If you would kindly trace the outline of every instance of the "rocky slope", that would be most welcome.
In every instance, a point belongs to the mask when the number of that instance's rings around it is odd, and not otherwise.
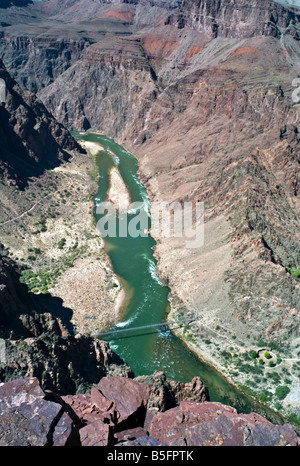
[[[2,62],[0,62],[0,78],[6,83],[6,100],[0,109],[0,136],[1,146],[0,167],[2,178],[7,178],[21,186],[25,185],[29,176],[38,176],[47,168],[52,168],[68,157],[67,150],[81,149],[66,129],[54,119],[41,102],[31,93],[19,87],[6,70]]]
[[[107,37],[107,39],[91,46],[86,50],[82,58],[57,78],[53,84],[40,91],[39,95],[49,108],[51,107],[57,119],[69,128],[80,128],[87,129],[101,127],[107,135],[114,136],[131,128],[133,121],[143,120],[151,101],[155,99],[156,91],[155,80],[152,76],[152,70],[142,48],[138,42],[130,38]],[[66,93],[64,82],[70,82]],[[77,92],[78,87],[84,89],[82,93]],[[76,82],[72,79],[76,75]]]
[[[203,393],[201,402],[184,401],[177,407],[158,413],[149,408],[151,393],[148,384],[129,379],[114,377],[105,377],[85,395],[69,395],[61,397],[49,390],[43,391],[37,379],[30,377],[7,382],[0,387],[0,446],[151,446],[155,447],[162,446],[173,447],[194,446],[298,446],[298,437],[289,424],[278,426],[272,424],[262,417],[253,413],[246,415],[239,415],[233,408],[217,403],[208,403]]]
[[[213,0],[183,0],[182,11],[176,16],[178,27],[183,28],[187,26],[210,35],[213,37],[246,38],[263,35],[267,36],[280,37],[282,33],[289,33],[297,39],[299,39],[298,30],[300,16],[297,12],[284,7],[270,0],[260,0],[248,2],[241,0],[232,2],[231,0],[221,2]]]
[[[188,49],[186,41],[194,26],[187,24],[181,31],[176,50],[159,63],[158,80],[166,77],[168,84],[160,93],[147,114],[142,134],[133,129],[126,142],[127,146],[139,154],[141,174],[154,201],[165,201],[171,204],[180,201],[205,201],[204,247],[192,250],[185,248],[185,238],[158,238],[157,252],[160,272],[172,290],[173,317],[193,312],[195,306],[199,311],[199,319],[186,334],[180,333],[192,348],[236,381],[248,387],[255,396],[262,394],[262,382],[268,389],[267,399],[274,401],[275,386],[270,380],[273,369],[266,368],[255,375],[256,367],[240,364],[248,351],[257,349],[261,345],[276,348],[283,361],[275,371],[281,377],[288,373],[288,383],[295,386],[284,402],[285,408],[298,412],[300,406],[297,363],[299,355],[299,282],[287,272],[290,267],[299,267],[299,203],[298,195],[299,169],[298,107],[292,104],[292,81],[297,76],[299,59],[293,60],[299,53],[298,43],[288,34],[278,39],[273,37],[237,38],[218,37],[208,41],[199,35],[196,43]]]
[[[7,95],[5,103],[0,107],[0,116],[2,124],[0,132],[1,148],[0,155],[1,185],[0,236],[9,256],[14,258],[19,267],[21,281],[26,284],[30,292],[44,295],[49,293],[63,300],[66,308],[73,308],[70,318],[79,332],[96,332],[118,318],[120,285],[111,270],[93,221],[93,196],[97,188],[97,173],[93,156],[80,146],[70,134],[46,109],[34,94],[20,87],[10,76],[2,64],[1,75],[7,85]],[[95,274],[99,277],[99,285],[92,291]],[[85,269],[84,282],[80,279]]]
[[[94,295],[97,308],[96,327],[100,327],[99,319],[105,319],[99,310],[102,304],[104,312],[112,313],[119,286],[115,283],[111,292],[113,278],[91,221],[91,196],[95,190],[94,162],[77,143],[66,129],[49,113],[41,102],[30,92],[20,87],[10,76],[1,61],[0,75],[6,84],[6,100],[0,109],[1,127],[0,131],[1,205],[1,240],[6,245],[0,247],[0,322],[1,354],[0,375],[1,381],[20,376],[37,376],[43,387],[54,388],[59,393],[75,393],[111,371],[131,373],[122,360],[110,350],[107,344],[81,334],[79,330],[84,330],[83,317],[77,314],[78,308],[69,309],[65,303],[64,274],[71,267],[78,276],[88,264],[90,275],[86,272],[87,290],[73,290],[73,299],[79,295],[88,307],[90,319],[93,312],[89,280],[94,279],[95,268],[102,281]],[[60,292],[48,293],[56,284],[58,280],[60,284]],[[75,336],[74,323],[77,324],[78,335]],[[93,253],[93,260],[86,258]],[[73,229],[72,234],[68,233],[68,228]],[[62,235],[68,236],[62,242]]]
[[[185,1],[180,7],[172,2],[157,2],[149,8],[149,2],[86,2],[84,21],[79,21],[79,12],[83,11],[83,2],[67,2],[50,4],[54,9],[47,13],[43,4],[43,18],[51,18],[52,33],[58,26],[60,18],[68,21],[67,32],[72,38],[84,35],[88,38],[78,53],[73,54],[65,70],[60,66],[63,57],[59,41],[48,42],[55,50],[50,61],[55,72],[52,78],[46,70],[47,42],[52,34],[43,29],[46,44],[42,49],[37,39],[38,31],[31,27],[32,53],[30,60],[27,50],[22,55],[23,63],[39,69],[38,50],[42,53],[41,70],[34,84],[30,76],[30,86],[35,86],[48,109],[70,128],[85,129],[90,127],[101,130],[116,138],[140,158],[140,173],[154,202],[205,201],[205,242],[202,248],[191,250],[185,248],[185,238],[158,238],[157,253],[161,275],[171,288],[173,315],[193,314],[196,306],[199,311],[199,321],[181,335],[193,349],[238,383],[244,385],[255,395],[264,396],[278,407],[279,400],[275,396],[278,380],[287,380],[291,392],[283,401],[285,409],[299,413],[299,282],[289,271],[299,266],[299,106],[292,101],[293,81],[299,75],[299,11],[268,1]],[[274,368],[241,363],[250,351],[262,347],[276,349],[280,363]],[[12,64],[16,63],[18,28],[16,18],[15,25],[3,26],[2,53]],[[94,27],[100,24],[101,36],[96,37]],[[5,50],[5,44],[13,44],[10,56]],[[14,76],[26,82],[19,68]],[[267,387],[267,394],[260,388]]]
[[[0,332],[1,342],[0,381],[4,381],[22,376],[26,377],[30,376],[38,378],[43,388],[52,389],[61,394],[73,394],[77,391],[85,391],[89,385],[98,381],[102,377],[108,373],[118,372],[130,375],[131,371],[117,355],[111,351],[108,344],[80,334],[74,336],[73,325],[69,322],[73,311],[64,307],[62,300],[54,297],[30,294],[25,286],[20,283],[20,270],[6,257],[0,256]]]

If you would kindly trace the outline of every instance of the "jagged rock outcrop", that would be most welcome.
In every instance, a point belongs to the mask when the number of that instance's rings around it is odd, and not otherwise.
[[[208,34],[214,37],[243,38],[245,37],[266,36],[280,37],[282,33],[291,33],[296,39],[300,38],[297,26],[299,22],[300,16],[296,11],[290,10],[271,0],[251,0],[250,2],[245,0],[195,0],[184,0],[182,4],[181,11],[176,18],[178,27],[183,28],[187,26]]]
[[[149,412],[161,411],[163,412],[176,406],[183,400],[185,400],[201,402],[209,400],[209,394],[207,389],[202,382],[199,377],[195,377],[190,383],[175,382],[175,380],[167,379],[163,372],[156,372],[150,376],[139,376],[134,379],[149,386],[150,392],[147,405]]]
[[[194,446],[198,445],[213,446],[227,445],[234,446],[298,446],[298,437],[290,424],[273,425],[264,418],[255,414],[238,414],[235,409],[218,403],[182,401],[178,407],[157,414],[153,417],[149,426],[145,426],[147,400],[149,393],[148,386],[130,379],[108,378],[101,379],[98,385],[93,387],[90,394],[60,397],[51,391],[43,391],[36,378],[29,377],[10,381],[0,386],[0,445],[5,446],[133,446]],[[126,413],[127,419],[123,417],[125,399],[127,400]],[[111,396],[106,390],[108,386],[115,389]],[[121,384],[122,392],[116,391]]]
[[[18,270],[8,258],[0,257],[0,334],[1,340],[4,344],[2,357],[0,361],[0,381],[3,382],[13,377],[37,377],[44,389],[51,389],[60,394],[69,394],[87,390],[90,385],[97,382],[102,377],[110,373],[121,375],[125,377],[134,377],[131,369],[125,365],[124,361],[110,349],[109,344],[81,334],[74,336],[73,326],[69,323],[73,311],[64,307],[61,300],[54,297],[29,294],[25,286],[20,283]]]
[[[92,39],[78,36],[70,37],[59,37],[50,31],[48,37],[27,37],[24,31],[18,35],[11,35],[3,31],[0,35],[0,46],[2,58],[10,72],[11,76],[17,80],[19,84],[28,90],[36,94],[43,88],[49,85],[75,62],[81,58],[84,48],[92,43]],[[45,35],[48,30],[45,28]]]
[[[47,168],[53,167],[69,157],[67,152],[75,149],[81,151],[80,147],[65,128],[59,123],[54,118],[39,100],[32,93],[21,88],[11,77],[1,61],[0,66],[0,77],[6,84],[6,102],[0,106],[0,139],[1,143],[0,162],[0,172],[2,176],[22,186],[26,183],[27,177],[38,176]]]
[[[218,403],[211,403],[207,402],[201,403],[188,402],[182,401],[180,406],[163,413],[158,414],[153,418],[149,428],[149,435],[157,439],[162,443],[169,446],[278,446],[297,445],[297,436],[290,425],[274,426],[264,418],[254,413],[248,414],[238,414],[234,408]]]
[[[56,79],[53,84],[40,91],[39,95],[47,107],[52,109],[57,119],[69,128],[80,128],[85,129],[101,127],[107,135],[114,137],[129,130],[133,121],[143,121],[150,103],[156,98],[156,86],[151,67],[145,56],[142,48],[138,42],[130,38],[107,37],[107,39],[93,45],[86,49],[82,58]],[[68,90],[64,87],[64,82],[69,82]],[[76,76],[76,82],[72,79]]]

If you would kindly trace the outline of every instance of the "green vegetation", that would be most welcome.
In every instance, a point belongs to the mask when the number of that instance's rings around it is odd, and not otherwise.
[[[57,280],[68,268],[73,267],[75,260],[82,256],[87,250],[87,245],[82,245],[84,246],[69,249],[71,252],[58,264],[50,268],[43,269],[36,272],[30,269],[23,272],[20,278],[20,283],[26,284],[28,291],[36,294],[40,293],[45,294],[49,293],[49,289],[55,286]]]
[[[253,361],[254,360],[256,359],[258,355],[257,351],[253,350],[250,352],[250,357]]]
[[[287,267],[286,269],[293,277],[298,279],[299,281],[300,279],[300,267]]]
[[[63,238],[59,241],[58,246],[59,249],[63,249],[66,243],[66,239],[64,238]]]
[[[295,413],[292,413],[287,416],[288,421],[295,426],[299,426],[300,424],[300,416]]]
[[[263,390],[260,392],[255,391],[245,385],[239,385],[239,387],[243,392],[252,397],[264,403],[269,402],[271,401],[272,397],[273,396],[271,392],[267,390]]]
[[[41,218],[39,221],[34,224],[36,226],[40,228],[34,232],[32,233],[37,234],[41,232],[45,232],[47,231],[46,222],[46,218]]]
[[[282,400],[287,396],[290,391],[289,387],[285,386],[278,386],[275,391],[275,393],[276,397],[280,400]]]

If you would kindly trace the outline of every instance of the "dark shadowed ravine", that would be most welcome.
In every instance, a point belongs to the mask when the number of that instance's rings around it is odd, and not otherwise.
[[[164,371],[167,376],[177,381],[189,382],[193,377],[198,376],[208,386],[211,401],[218,401],[234,407],[240,412],[248,413],[252,411],[256,411],[274,422],[281,423],[281,417],[267,408],[250,399],[232,385],[214,369],[200,360],[171,331],[163,331],[151,328],[127,332],[123,330],[162,322],[166,319],[169,305],[168,299],[169,289],[161,283],[156,271],[156,261],[153,255],[154,240],[150,236],[131,238],[133,237],[117,237],[105,237],[105,246],[115,273],[120,279],[126,290],[127,296],[126,305],[122,312],[122,321],[115,324],[111,334],[100,337],[109,342],[112,349],[121,356],[132,369],[136,375],[149,375],[156,371]],[[101,144],[106,150],[99,152],[96,158],[99,171],[99,188],[95,198],[95,216],[97,223],[100,217],[96,212],[98,203],[106,202],[110,179],[110,170],[113,166],[117,166],[129,192],[132,202],[142,202],[145,209],[149,212],[149,202],[146,189],[140,181],[138,175],[138,164],[137,159],[115,142],[103,135],[91,133],[84,134],[72,131],[72,135],[79,139]],[[133,217],[128,214],[128,222]],[[121,328],[122,332],[118,333]]]

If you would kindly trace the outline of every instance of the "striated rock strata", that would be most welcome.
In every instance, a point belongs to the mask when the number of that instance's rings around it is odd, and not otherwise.
[[[179,334],[198,353],[238,383],[247,384],[255,391],[268,382],[269,396],[275,396],[276,376],[283,381],[287,372],[291,393],[283,404],[299,413],[299,375],[297,364],[299,350],[300,282],[289,272],[300,265],[299,234],[299,102],[293,100],[295,88],[293,84],[300,71],[299,28],[299,11],[270,1],[185,0],[180,6],[172,2],[154,2],[160,9],[159,15],[152,14],[156,9],[145,0],[126,4],[122,2],[84,2],[87,7],[80,25],[88,37],[83,49],[68,62],[68,67],[60,75],[61,51],[51,61],[56,77],[49,80],[44,62],[36,85],[47,108],[70,128],[102,130],[122,143],[139,157],[141,177],[153,201],[164,201],[170,204],[188,201],[205,203],[205,236],[203,248],[187,249],[184,238],[157,238],[156,254],[159,260],[159,273],[171,289],[173,317],[192,316],[196,306],[199,319],[186,331]],[[73,39],[83,7],[82,1],[74,11],[74,2],[54,2],[44,17],[51,18],[51,25],[57,27],[60,20],[68,24],[68,33]],[[252,373],[237,364],[259,346],[262,339],[264,348],[274,344],[282,361],[276,368],[260,368],[257,381],[257,368],[252,361]],[[12,45],[12,54],[6,58],[13,63],[17,48],[18,25],[10,26],[1,26]],[[97,28],[101,23],[101,36],[95,37],[91,24]],[[38,57],[39,41],[35,39],[33,49]],[[45,83],[52,83],[41,88],[41,74]],[[25,79],[17,69],[16,79]],[[52,35],[44,30],[46,40]],[[39,33],[31,28],[33,37]],[[50,41],[54,48],[60,44]]]
[[[1,143],[0,164],[0,172],[3,178],[8,178],[22,186],[26,183],[29,177],[40,175],[47,168],[53,167],[69,156],[66,151],[76,149],[80,151],[80,147],[61,124],[57,122],[35,95],[19,87],[6,70],[2,62],[0,62],[0,77],[6,84],[6,102],[0,106],[0,139]]]
[[[200,30],[214,37],[219,36],[233,38],[237,37],[239,38],[265,35],[266,36],[280,37],[282,33],[289,32],[299,40],[299,34],[297,27],[300,16],[296,10],[289,9],[278,4],[271,0],[254,0],[250,1],[242,0],[225,0],[221,1],[215,0],[184,0],[180,13],[176,16],[178,27],[183,28],[186,26]]]

